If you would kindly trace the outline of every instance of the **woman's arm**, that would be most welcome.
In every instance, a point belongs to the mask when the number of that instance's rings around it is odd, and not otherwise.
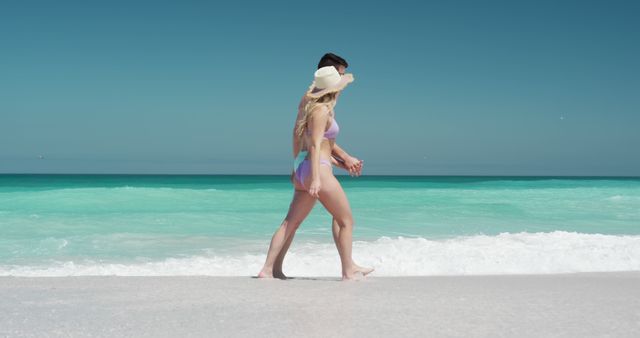
[[[323,105],[313,110],[311,114],[308,127],[310,128],[311,132],[310,143],[308,146],[311,162],[311,176],[312,178],[308,193],[315,197],[319,197],[320,183],[320,176],[319,167],[321,146],[326,127],[329,117],[329,113],[328,108]]]
[[[299,121],[300,121],[302,114],[302,109],[304,100],[304,96],[303,99],[302,98],[298,107],[298,113],[293,127],[292,136],[292,144],[293,158],[296,158],[301,149],[301,145],[300,143],[301,137],[297,136],[296,133],[296,129]],[[291,179],[292,184],[295,184],[293,180],[294,178],[295,172],[295,168],[293,168],[290,177],[290,181]]]
[[[301,148],[301,141],[300,143],[301,137],[296,136],[296,128],[299,122],[302,118],[304,115],[304,105],[306,102],[305,98],[306,94],[301,98],[298,108],[298,111],[293,128],[293,134],[292,132],[293,139],[292,143],[293,147],[293,157],[296,158]]]
[[[339,147],[337,143],[334,143],[332,150],[332,155],[337,157],[341,159],[342,161],[341,165],[338,165],[348,171],[352,175],[360,176],[359,175],[362,169],[362,161],[356,158],[351,156],[343,149]]]
[[[336,143],[334,143],[332,150],[332,155],[339,158],[344,160],[346,158],[350,155]]]
[[[300,149],[299,141],[299,137],[297,137],[296,132],[296,127],[294,124],[293,133],[293,139],[292,143],[293,147],[293,158],[297,158],[296,157]],[[294,183],[293,180],[293,178],[295,174],[295,168],[293,168],[290,177],[291,182]]]

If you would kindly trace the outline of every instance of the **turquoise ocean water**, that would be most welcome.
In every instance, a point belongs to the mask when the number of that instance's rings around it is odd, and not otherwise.
[[[0,175],[0,275],[33,276],[104,275],[252,275],[258,272],[264,260],[271,236],[286,215],[294,191],[288,176],[100,175]],[[354,257],[359,264],[375,266],[379,276],[465,274],[552,273],[567,272],[640,270],[640,178],[564,177],[485,177],[409,176],[338,176],[349,199],[355,219]],[[331,235],[331,217],[318,202],[315,208],[300,228],[285,263],[285,274],[301,276],[340,276],[339,260]]]

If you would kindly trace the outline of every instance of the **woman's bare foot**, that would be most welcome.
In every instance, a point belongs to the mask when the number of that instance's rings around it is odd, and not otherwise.
[[[264,269],[260,271],[257,276],[259,278],[274,278],[274,276],[272,272]]]
[[[375,268],[368,268],[362,267],[353,263],[354,269],[357,272],[363,273],[362,274],[364,277],[375,270]]]
[[[343,272],[342,281],[358,281],[366,279],[366,278],[362,272],[353,270],[355,271],[354,272],[346,274],[344,273]]]

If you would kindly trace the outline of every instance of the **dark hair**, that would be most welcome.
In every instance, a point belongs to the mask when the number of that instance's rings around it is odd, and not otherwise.
[[[327,54],[323,55],[318,64],[318,69],[324,67],[328,66],[332,66],[336,68],[337,71],[340,65],[344,66],[346,69],[348,66],[348,62],[339,56],[332,53],[325,53]]]

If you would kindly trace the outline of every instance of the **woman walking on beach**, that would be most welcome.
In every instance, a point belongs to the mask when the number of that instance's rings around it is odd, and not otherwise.
[[[352,261],[352,233],[354,221],[348,200],[339,182],[333,174],[332,164],[337,162],[331,155],[339,129],[333,108],[341,91],[354,80],[352,74],[341,74],[332,66],[318,68],[314,75],[314,80],[305,96],[304,115],[296,124],[295,135],[300,139],[302,146],[294,162],[294,196],[285,219],[272,238],[265,263],[258,276],[262,278],[283,277],[281,270],[274,274],[274,265],[278,257],[282,259],[297,229],[310,212],[318,199],[334,219],[338,226],[334,231],[334,238],[341,260],[343,280],[355,279],[372,271],[358,266]]]

